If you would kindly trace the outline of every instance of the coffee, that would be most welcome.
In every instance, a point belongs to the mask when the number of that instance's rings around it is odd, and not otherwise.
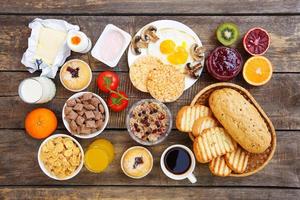
[[[184,149],[180,147],[176,147],[169,149],[164,158],[164,163],[166,167],[171,173],[176,174],[184,174],[190,168],[191,164],[191,158],[188,152]]]

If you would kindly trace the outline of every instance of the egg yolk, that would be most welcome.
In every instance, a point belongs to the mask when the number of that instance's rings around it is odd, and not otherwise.
[[[175,50],[176,45],[175,42],[174,42],[171,40],[163,40],[165,41],[161,42],[160,47],[160,51],[164,54],[170,54],[174,52]]]
[[[177,46],[175,42],[171,40],[164,40],[160,45],[160,49],[161,53],[166,54],[167,54],[167,59],[169,63],[176,65],[180,64],[184,64],[187,61],[188,57],[188,53],[186,50],[186,42],[181,42],[183,43],[179,46]]]
[[[72,44],[77,45],[81,42],[81,38],[77,36],[75,36],[71,38],[71,40]]]

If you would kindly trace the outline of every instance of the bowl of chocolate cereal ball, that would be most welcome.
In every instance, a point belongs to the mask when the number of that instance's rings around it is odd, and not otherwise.
[[[107,125],[109,118],[109,111],[106,102],[99,96],[94,93],[90,92],[80,92],[71,96],[66,102],[63,108],[62,115],[63,122],[67,130],[73,135],[79,138],[87,139],[95,137],[103,132],[103,131]]]
[[[128,113],[126,119],[126,124],[129,134],[132,138],[134,140],[140,144],[149,146],[158,144],[165,140],[171,130],[172,126],[172,116],[170,111],[166,105],[157,100],[153,99],[145,99],[137,102],[133,104]]]

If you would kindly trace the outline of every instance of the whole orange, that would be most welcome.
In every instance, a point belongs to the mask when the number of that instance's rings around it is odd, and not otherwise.
[[[51,134],[56,130],[57,126],[57,119],[53,111],[50,110],[45,108],[37,108],[28,113],[25,120],[25,128],[27,133],[34,138],[38,139],[42,139],[45,138]]]

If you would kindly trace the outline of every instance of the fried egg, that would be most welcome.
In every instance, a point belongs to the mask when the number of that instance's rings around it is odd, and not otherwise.
[[[175,29],[167,28],[162,29],[158,29],[156,33],[159,38],[158,42],[153,43],[149,43],[148,49],[147,50],[147,54],[153,56],[160,58],[165,64],[170,64],[176,67],[179,71],[183,73],[185,68],[186,63],[194,61],[193,60],[190,54],[190,48],[192,44],[196,43],[196,39],[189,34],[183,31]]]

